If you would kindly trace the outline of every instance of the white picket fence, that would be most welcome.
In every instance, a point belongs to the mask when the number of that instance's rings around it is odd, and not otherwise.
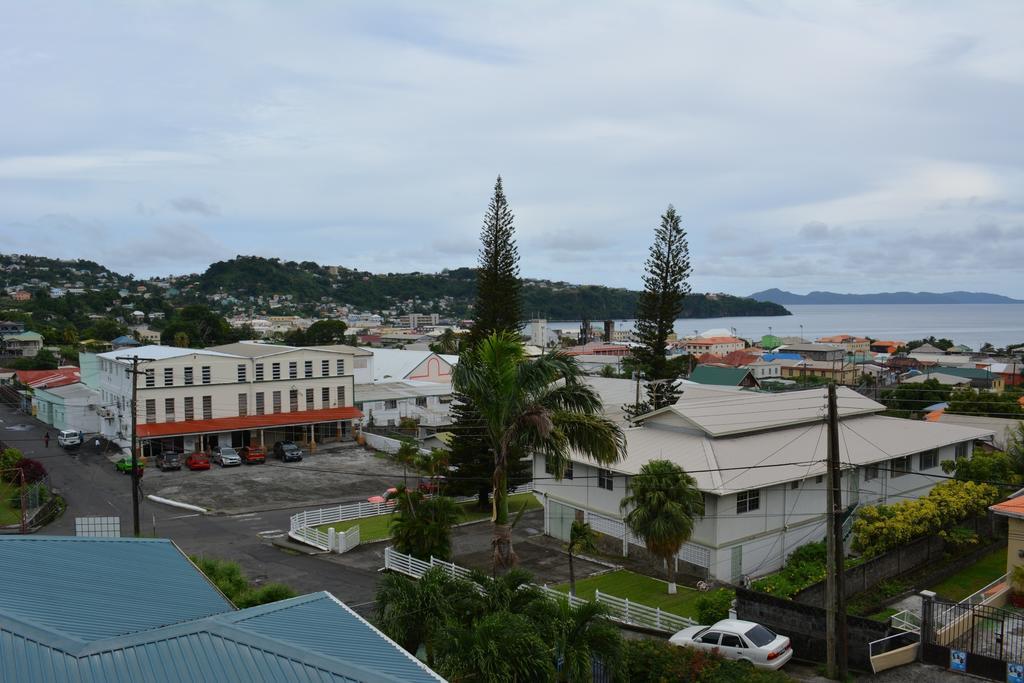
[[[693,620],[625,599],[596,591],[594,601],[609,608],[609,616],[612,620],[628,625],[642,627],[667,633],[674,633],[682,629],[697,624]],[[428,570],[434,567],[441,567],[453,576],[468,578],[472,572],[463,567],[432,557],[426,562],[399,552],[390,546],[385,549],[385,569],[396,571],[418,579]],[[544,585],[539,588],[548,596],[557,599],[567,599],[573,607],[585,603],[584,599],[575,596],[571,596]]]
[[[328,532],[319,531],[316,527],[327,524],[331,524],[387,514],[391,514],[395,504],[393,500],[380,503],[361,502],[299,512],[290,518],[289,536],[296,540],[326,551],[334,550],[337,546],[330,543]],[[512,490],[510,495],[532,492],[534,483],[529,482]],[[476,496],[456,497],[456,503],[470,502],[476,500]],[[356,541],[343,550],[336,550],[336,552],[345,552],[358,545],[358,527],[353,527],[356,531]],[[345,533],[352,534],[352,529]]]

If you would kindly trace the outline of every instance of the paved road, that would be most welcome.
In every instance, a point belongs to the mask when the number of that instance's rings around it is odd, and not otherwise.
[[[304,507],[223,516],[194,514],[143,499],[141,503],[141,530],[143,534],[171,538],[187,553],[237,561],[253,580],[285,582],[301,593],[326,590],[363,613],[369,613],[379,573],[373,569],[348,566],[305,555],[285,552],[272,545],[273,538],[286,533],[290,516]],[[131,535],[132,513],[130,478],[115,472],[106,456],[84,449],[77,455],[69,455],[56,445],[55,430],[4,405],[0,407],[0,440],[43,462],[49,471],[52,485],[63,495],[68,505],[66,513],[42,532],[57,535],[74,535],[74,517],[95,515],[120,517],[124,535]],[[44,447],[43,436],[49,430],[51,437],[49,448]]]

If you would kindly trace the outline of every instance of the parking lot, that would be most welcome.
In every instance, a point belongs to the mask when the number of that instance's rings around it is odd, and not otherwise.
[[[144,493],[203,507],[211,511],[234,513],[250,510],[323,505],[360,500],[382,492],[402,480],[402,467],[353,443],[342,443],[319,449],[313,455],[307,453],[302,461],[285,463],[269,456],[265,464],[233,466],[224,469],[213,463],[210,470],[190,471],[184,467],[179,471],[160,472],[155,466],[155,461],[150,458],[143,479]]]

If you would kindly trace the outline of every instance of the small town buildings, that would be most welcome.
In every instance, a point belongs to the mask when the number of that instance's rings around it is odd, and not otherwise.
[[[79,367],[73,366],[63,366],[52,370],[17,370],[15,374],[18,383],[30,389],[42,389],[66,386],[81,381],[82,376]]]
[[[1001,374],[992,372],[988,367],[983,368],[969,367],[950,367],[940,366],[926,370],[924,374],[940,373],[969,380],[972,387],[991,391],[1001,394],[1005,388],[1005,381]]]
[[[675,343],[674,348],[683,353],[699,356],[706,353],[718,355],[724,355],[734,351],[743,350],[746,346],[744,341],[732,336],[715,336],[713,337],[697,337],[684,339]]]
[[[844,361],[847,353],[843,347],[831,344],[807,343],[790,343],[782,346],[777,350],[787,353],[795,353],[806,359],[810,360],[830,362],[837,361],[839,362]]]
[[[775,361],[780,365],[781,378],[795,380],[813,376],[827,379],[843,385],[855,385],[859,383],[859,376],[857,366],[842,359],[837,361],[827,361],[808,359],[798,361],[786,360]]]
[[[862,337],[857,337],[847,334],[839,334],[819,338],[815,341],[820,344],[835,345],[844,348],[848,354],[865,354],[869,352],[870,348],[870,340]]]
[[[99,432],[100,419],[97,411],[100,401],[99,392],[79,382],[62,386],[34,389],[32,397],[32,411],[36,418],[58,430],[74,430],[90,434]]]
[[[25,331],[24,323],[17,321],[0,320],[0,336],[12,335],[21,333]]]
[[[435,428],[452,424],[450,406],[452,402],[451,384],[427,381],[398,380],[394,381],[366,384],[356,384],[355,389],[355,405],[363,414],[362,424],[368,426],[400,426],[404,420],[412,420],[419,426],[425,428]]]
[[[31,331],[18,332],[20,333],[6,334],[3,337],[3,342],[5,349],[0,352],[4,357],[13,358],[23,358],[35,357],[43,347],[44,338],[41,334]]]
[[[128,335],[122,335],[110,341],[114,351],[127,348],[130,349],[142,346],[142,343],[140,342],[132,336]]]
[[[0,680],[22,683],[144,681],[151,683],[177,683],[183,681],[333,683],[440,683],[444,680],[329,593],[319,592],[238,610],[171,540],[90,536],[65,537],[0,535],[0,574],[10,579],[0,584]]]
[[[352,437],[352,423],[363,415],[353,406],[354,380],[352,369],[356,348],[340,346],[332,350],[243,342],[205,349],[191,349],[154,345],[105,353],[80,355],[83,379],[101,394],[100,431],[106,437],[124,442],[130,437],[132,379],[127,371],[132,366],[128,356],[141,358],[137,409],[138,433],[146,448],[170,448],[180,451],[207,450],[216,446],[272,445],[276,440],[291,440],[311,445]]]
[[[438,325],[440,317],[438,313],[431,313],[427,314],[421,313],[410,313],[399,316],[398,323],[402,327],[410,329],[418,329],[430,325]]]
[[[591,375],[597,375],[607,372],[607,368],[611,368],[611,372],[618,374],[624,372],[623,360],[629,356],[589,354],[574,355],[575,360],[584,373]]]
[[[928,381],[935,381],[945,386],[964,387],[970,386],[971,380],[967,378],[945,373],[936,370],[925,373],[914,371],[900,378],[900,384],[921,384]]]
[[[906,342],[901,341],[883,340],[875,340],[869,344],[869,351],[874,353],[889,354],[895,354],[899,348],[905,346]]]
[[[25,290],[17,290],[11,294],[11,298],[17,301],[29,301],[32,297],[31,293]]]
[[[687,378],[691,382],[707,385],[733,387],[755,388],[759,386],[758,380],[749,369],[718,366],[712,365],[697,365]]]
[[[765,360],[762,356],[742,366],[750,371],[759,384],[765,380],[780,379],[781,377],[782,364],[778,363],[773,360]]]
[[[770,394],[706,386],[683,385],[683,395],[676,404],[636,419],[638,425],[624,429],[626,451],[623,460],[603,467],[576,455],[560,480],[541,453],[534,457],[534,491],[545,506],[545,533],[566,541],[572,521],[583,518],[597,531],[621,546],[621,553],[633,553],[643,542],[626,530],[620,505],[632,478],[650,460],[669,459],[691,474],[704,494],[705,515],[695,523],[693,536],[678,554],[679,567],[713,578],[739,583],[745,576],[760,576],[780,568],[795,547],[823,539],[825,530],[826,392],[825,388]],[[840,459],[843,464],[843,507],[856,511],[857,506],[921,497],[944,478],[940,462],[969,455],[977,441],[993,438],[991,430],[880,416],[885,407],[845,387],[839,387]]]

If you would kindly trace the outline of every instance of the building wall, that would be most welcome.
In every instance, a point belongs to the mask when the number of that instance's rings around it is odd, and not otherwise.
[[[1024,520],[1009,517],[1008,522],[1007,551],[1007,573],[1010,574],[1018,566],[1024,565]]]
[[[420,381],[439,382],[447,383],[451,382],[452,366],[436,355],[432,355],[419,365],[404,378],[405,379]]]
[[[34,391],[33,409],[37,418],[59,430],[65,429],[78,430],[88,433],[95,433],[99,431],[99,417],[95,410],[95,403],[98,399],[98,394],[92,403],[89,399],[76,397],[71,399],[66,399],[62,396],[38,389]]]
[[[451,396],[425,396],[425,405],[417,405],[416,397],[374,401],[360,401],[357,393],[356,400],[356,405],[364,414],[363,423],[368,425],[371,417],[375,426],[398,426],[402,418],[410,418],[417,419],[422,426],[439,426],[451,424],[450,408],[451,404]]]

